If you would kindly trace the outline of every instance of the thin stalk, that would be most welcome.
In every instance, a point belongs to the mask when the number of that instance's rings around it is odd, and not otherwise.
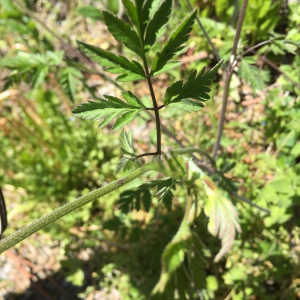
[[[217,138],[213,154],[213,159],[216,160],[218,149],[219,149],[222,136],[224,128],[225,118],[228,100],[229,92],[230,88],[230,84],[232,76],[232,72],[228,72],[225,77],[224,86],[223,96],[222,101],[222,106],[219,123]]]
[[[143,59],[145,71],[147,76],[147,81],[149,88],[152,101],[155,115],[156,126],[157,140],[157,154],[161,154],[162,153],[161,148],[161,125],[160,121],[159,110],[156,99],[153,87],[151,80],[151,76],[149,72],[148,65],[146,58]]]
[[[251,47],[246,50],[240,55],[239,56],[240,59],[244,56],[250,52],[251,52],[256,49],[262,46],[270,43],[274,41],[274,39],[271,39],[264,41],[257,44]]]
[[[156,155],[159,153],[155,152],[151,152],[142,154],[136,156],[136,158],[138,158],[146,156]]]
[[[169,152],[174,153],[181,155],[186,154],[191,154],[195,152],[200,154],[208,158],[211,164],[215,169],[216,167],[216,166],[215,162],[211,156],[210,157],[209,153],[202,149],[201,148],[187,147],[188,148],[175,149],[169,150]]]
[[[7,237],[0,242],[0,253],[1,253],[15,245],[34,233],[69,213],[85,205],[86,204],[96,200],[101,197],[121,187],[139,177],[150,170],[145,167],[141,167],[125,176],[105,186],[89,193],[76,199],[71,202],[64,205],[60,207],[48,214],[36,220],[32,223]]]
[[[254,203],[245,197],[241,196],[234,192],[230,192],[231,195],[250,205],[251,206],[256,207],[256,208],[269,214],[271,213],[270,210],[264,208]]]
[[[220,55],[219,54],[217,49],[216,49],[209,36],[201,22],[199,17],[197,16],[196,15],[196,20],[199,26],[208,42],[212,50],[214,55],[219,62],[221,59]],[[191,12],[192,10],[193,12],[193,8],[189,0],[186,0],[186,2]],[[221,66],[225,72],[227,72],[227,68],[226,68],[225,64],[221,64],[223,65]]]
[[[225,74],[224,90],[222,107],[221,112],[218,131],[217,138],[215,146],[213,153],[213,159],[216,160],[218,150],[219,150],[221,140],[223,132],[224,127],[225,117],[228,100],[229,91],[231,79],[236,61],[236,55],[237,47],[240,36],[241,31],[244,20],[247,7],[248,3],[248,0],[244,0],[242,4],[237,26],[236,33],[234,38],[234,42],[229,63],[228,70]]]

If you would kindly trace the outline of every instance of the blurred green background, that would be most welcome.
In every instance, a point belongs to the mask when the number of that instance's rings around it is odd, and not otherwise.
[[[6,199],[9,225],[5,236],[78,196],[86,193],[116,179],[115,169],[120,156],[118,132],[113,132],[108,128],[100,129],[96,122],[81,120],[72,116],[71,109],[90,98],[105,94],[120,95],[122,87],[133,91],[147,102],[149,94],[144,83],[125,83],[120,87],[115,80],[77,51],[76,39],[131,57],[130,53],[113,39],[101,21],[101,10],[106,9],[122,17],[124,9],[117,0],[104,1],[0,0],[0,183]],[[216,163],[220,166],[225,162],[236,164],[226,175],[238,185],[242,195],[271,211],[270,216],[242,202],[236,201],[242,231],[230,252],[217,264],[213,263],[213,256],[220,250],[220,242],[206,231],[208,220],[202,214],[197,224],[202,239],[212,254],[207,271],[207,288],[198,299],[270,300],[300,299],[300,220],[299,216],[300,208],[300,65],[299,50],[289,44],[274,42],[261,47],[247,57],[249,64],[257,75],[256,87],[262,91],[256,93],[237,72],[232,78],[226,125],[222,142],[222,153]],[[161,252],[178,229],[183,213],[184,191],[176,190],[171,212],[154,198],[149,212],[135,210],[128,213],[121,211],[118,202],[120,192],[115,192],[69,215],[40,231],[0,257],[0,297],[7,299],[146,299],[159,277]],[[239,45],[239,52],[268,39],[278,33],[297,43],[300,39],[300,1],[274,0],[250,0]],[[212,87],[211,98],[202,112],[186,115],[178,111],[162,113],[163,122],[185,146],[201,147],[212,153],[217,131],[223,90],[222,76],[217,76]],[[196,0],[191,4],[199,9],[202,23],[223,59],[228,62],[234,36],[240,1],[210,1]],[[163,95],[170,82],[187,77],[191,70],[212,66],[217,62],[200,28],[195,24],[189,44],[189,50],[181,56],[182,67],[161,75],[154,83],[158,98]],[[134,132],[136,148],[141,151],[151,150],[156,140],[153,122],[146,116],[130,125]],[[162,38],[168,37],[171,30],[189,11],[185,1],[180,0],[173,11],[171,22]],[[169,137],[163,135],[163,147],[167,149],[177,144]],[[136,186],[140,181],[136,181],[124,189]]]

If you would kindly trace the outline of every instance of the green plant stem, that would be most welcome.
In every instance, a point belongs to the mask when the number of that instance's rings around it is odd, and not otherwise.
[[[185,148],[177,149],[172,149],[168,151],[174,153],[181,155],[188,154],[196,153],[195,152],[200,154],[208,158],[211,164],[215,169],[216,167],[216,166],[215,162],[211,156],[210,157],[209,153],[202,149],[200,148],[189,147]]]
[[[264,41],[253,46],[244,51],[243,53],[239,55],[239,60],[243,58],[242,57],[256,49],[262,46],[270,43],[274,41],[276,39],[271,39]]]
[[[186,201],[185,212],[183,220],[183,222],[188,223],[189,212],[190,212],[192,204],[191,190],[188,187],[187,192],[187,197]]]
[[[17,244],[29,236],[36,232],[55,221],[69,213],[81,207],[86,204],[96,200],[101,197],[121,187],[135,179],[146,173],[150,169],[144,166],[113,182],[103,187],[89,193],[76,199],[71,202],[64,205],[60,207],[48,214],[36,220],[27,226],[21,229],[7,237],[0,242],[0,253],[1,253],[8,249]]]
[[[236,62],[236,55],[238,43],[245,16],[246,11],[248,3],[248,0],[243,0],[243,1],[237,25],[236,32],[234,39],[234,42],[229,63],[228,70],[225,74],[224,90],[222,102],[222,106],[220,118],[218,131],[217,138],[213,153],[213,159],[216,160],[217,155],[220,145],[224,127],[225,117],[228,100],[230,84],[232,76]]]
[[[161,154],[162,153],[161,148],[161,125],[160,121],[159,110],[156,99],[154,91],[151,80],[151,76],[149,72],[148,65],[146,58],[143,59],[145,71],[147,76],[147,80],[153,105],[155,116],[156,125],[157,139],[157,154]]]

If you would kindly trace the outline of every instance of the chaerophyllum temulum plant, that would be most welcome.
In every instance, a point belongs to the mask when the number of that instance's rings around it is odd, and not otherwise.
[[[0,253],[16,244],[35,232],[72,211],[121,187],[148,172],[156,177],[132,190],[122,192],[119,202],[121,209],[127,211],[132,208],[149,210],[153,192],[170,210],[172,205],[173,193],[176,187],[185,189],[185,211],[177,232],[162,254],[162,269],[159,281],[152,291],[151,297],[157,299],[192,299],[199,290],[205,289],[206,248],[199,235],[195,223],[202,210],[209,219],[207,231],[221,239],[222,246],[215,258],[216,263],[229,250],[233,243],[236,233],[241,231],[235,208],[201,166],[192,160],[195,152],[216,169],[215,161],[205,150],[197,148],[182,148],[163,151],[164,147],[161,142],[162,129],[160,112],[167,109],[176,108],[188,113],[196,113],[204,107],[205,101],[209,100],[210,84],[221,65],[222,60],[207,72],[194,70],[187,79],[175,82],[165,90],[164,99],[157,99],[153,87],[152,78],[163,72],[179,66],[180,62],[173,59],[186,50],[186,44],[197,14],[196,9],[187,15],[161,46],[159,52],[153,55],[152,47],[156,44],[161,45],[159,39],[169,19],[173,5],[173,0],[165,0],[160,4],[153,0],[122,0],[127,12],[130,23],[127,23],[108,12],[103,12],[104,21],[114,38],[133,52],[138,60],[131,60],[121,55],[117,55],[81,41],[77,43],[82,51],[108,72],[118,74],[117,81],[124,82],[146,80],[152,102],[152,107],[149,107],[131,91],[124,91],[121,99],[111,95],[105,95],[82,104],[72,109],[75,115],[86,119],[100,120],[100,128],[114,121],[112,129],[117,130],[128,124],[143,111],[153,112],[156,126],[156,151],[149,153],[135,153],[132,131],[126,132],[123,128],[120,134],[120,147],[123,155],[116,168],[116,172],[127,171],[125,176],[69,203],[44,216],[0,242]],[[205,200],[199,197],[206,194]]]

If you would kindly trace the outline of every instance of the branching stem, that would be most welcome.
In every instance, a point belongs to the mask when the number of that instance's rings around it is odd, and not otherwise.
[[[165,107],[165,105],[162,105],[157,107],[157,110],[159,110]],[[148,110],[155,111],[156,109],[154,108],[146,108],[146,110]]]
[[[139,155],[137,155],[136,158],[144,157],[145,156],[158,155],[158,153],[156,152],[148,152],[150,153],[146,153]]]
[[[29,236],[43,228],[58,219],[90,202],[94,201],[103,196],[121,187],[139,177],[150,170],[145,167],[140,168],[117,180],[103,187],[93,191],[87,194],[76,199],[75,200],[60,207],[48,214],[36,220],[27,226],[21,229],[7,237],[0,242],[0,253],[1,253],[8,249],[17,244]]]

